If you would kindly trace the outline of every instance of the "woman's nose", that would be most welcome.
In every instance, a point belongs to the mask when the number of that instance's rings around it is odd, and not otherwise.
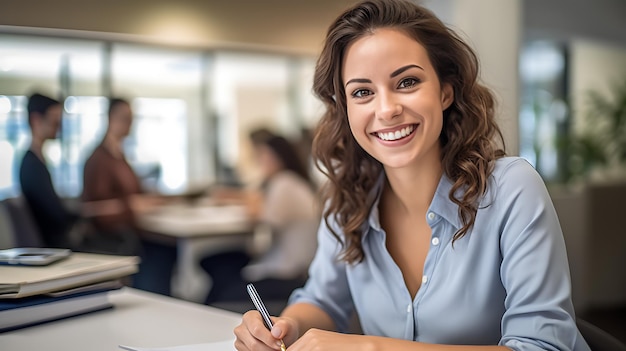
[[[382,92],[378,94],[378,101],[376,115],[377,118],[386,120],[390,120],[400,115],[402,111],[402,106],[395,96],[391,93]]]

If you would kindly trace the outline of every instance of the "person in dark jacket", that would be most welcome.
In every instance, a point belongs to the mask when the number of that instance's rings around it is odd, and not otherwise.
[[[62,112],[62,105],[59,101],[43,95],[36,93],[29,97],[28,106],[28,121],[32,135],[31,146],[24,155],[20,168],[19,176],[22,194],[31,210],[37,226],[41,234],[43,243],[47,247],[69,247],[73,246],[69,233],[73,225],[80,216],[76,213],[71,212],[64,204],[56,192],[52,183],[51,176],[42,153],[42,149],[46,140],[55,139],[61,126]]]

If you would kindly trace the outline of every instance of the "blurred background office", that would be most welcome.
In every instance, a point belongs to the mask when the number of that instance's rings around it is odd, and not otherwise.
[[[292,0],[240,1],[199,0],[80,3],[64,0],[52,2],[27,1],[5,3],[0,14],[0,200],[19,196],[18,165],[30,142],[26,108],[27,94],[35,89],[64,100],[61,137],[47,142],[43,149],[57,192],[71,202],[81,194],[83,164],[105,133],[107,96],[128,96],[136,118],[123,146],[128,161],[147,187],[166,195],[198,192],[215,184],[233,184],[250,182],[253,163],[246,136],[257,126],[266,126],[294,140],[306,138],[322,112],[322,106],[310,93],[315,60],[328,23],[353,0],[296,1]],[[500,102],[500,121],[509,153],[527,158],[545,178],[560,218],[570,257],[575,305],[579,313],[614,319],[625,336],[626,276],[622,271],[626,260],[626,233],[622,221],[626,183],[626,2],[618,0],[583,1],[579,0],[422,0],[449,25],[463,32],[480,55],[483,80],[495,90]]]

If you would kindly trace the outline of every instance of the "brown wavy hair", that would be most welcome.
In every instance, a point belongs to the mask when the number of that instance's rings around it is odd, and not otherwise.
[[[361,241],[364,226],[375,200],[373,190],[383,169],[382,164],[365,152],[354,139],[349,128],[345,93],[342,80],[342,63],[347,47],[356,40],[381,28],[390,28],[402,31],[424,46],[440,81],[451,85],[454,92],[454,101],[444,113],[443,129],[439,139],[442,147],[442,166],[444,174],[454,182],[449,195],[450,200],[459,206],[458,214],[463,225],[454,235],[453,242],[464,236],[473,226],[478,208],[479,199],[486,191],[488,178],[493,169],[495,159],[504,156],[504,140],[495,120],[495,100],[491,91],[479,83],[479,61],[473,50],[452,30],[447,27],[430,11],[416,4],[402,0],[366,0],[355,5],[339,16],[329,27],[323,49],[317,61],[314,78],[314,92],[326,106],[326,111],[316,129],[312,151],[318,168],[329,178],[322,190],[322,200],[326,203],[323,217],[331,232],[343,246],[339,259],[352,263],[360,262],[364,257]],[[331,217],[337,223],[336,227],[329,226]],[[338,229],[343,233],[343,240],[337,233]]]

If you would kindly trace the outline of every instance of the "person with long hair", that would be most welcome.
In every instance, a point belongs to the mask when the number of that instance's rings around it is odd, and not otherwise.
[[[318,201],[315,194],[315,186],[295,145],[284,137],[265,129],[258,129],[250,133],[250,139],[262,178],[259,190],[246,190],[244,196],[251,218],[259,224],[269,229],[272,239],[268,250],[258,253],[247,250],[236,250],[217,253],[201,259],[201,265],[210,277],[212,284],[204,303],[209,305],[230,301],[249,301],[245,285],[249,282],[254,282],[257,287],[265,292],[267,297],[282,304],[286,304],[290,294],[294,289],[302,286],[306,280],[306,273],[316,251],[316,234],[320,220]]]
[[[291,350],[590,350],[577,329],[572,301],[567,254],[557,215],[542,179],[529,163],[518,157],[506,157],[502,137],[496,121],[494,94],[479,81],[479,62],[471,47],[427,9],[405,0],[366,0],[345,11],[331,24],[314,75],[314,91],[327,107],[315,133],[313,152],[318,166],[328,177],[323,193],[323,218],[318,235],[318,249],[305,286],[295,291],[270,332],[256,311],[247,312],[235,330],[237,350],[278,350],[281,338]],[[350,318],[356,312],[364,335],[347,334]]]

